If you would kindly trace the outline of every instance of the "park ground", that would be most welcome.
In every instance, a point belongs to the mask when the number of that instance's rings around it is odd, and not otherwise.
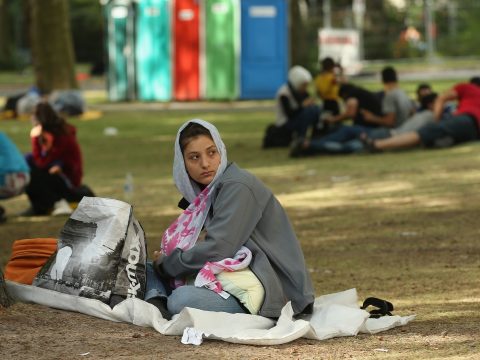
[[[199,347],[181,345],[179,337],[161,335],[152,329],[110,322],[83,315],[30,304],[17,304],[0,312],[0,354],[2,359],[77,359],[81,358],[200,359],[480,359],[480,229],[478,220],[480,197],[480,144],[468,144],[444,150],[427,151],[418,149],[410,151],[371,155],[323,156],[295,160],[288,158],[288,149],[261,150],[263,130],[274,116],[269,110],[236,112],[219,110],[214,112],[148,111],[119,111],[107,111],[99,119],[91,121],[70,120],[78,129],[85,160],[85,181],[99,196],[124,199],[123,187],[127,173],[132,173],[134,180],[133,202],[135,215],[141,222],[147,234],[149,254],[158,248],[162,232],[178,213],[176,206],[179,196],[173,184],[171,173],[174,137],[180,124],[195,116],[212,122],[218,127],[227,146],[229,158],[261,178],[273,191],[287,210],[300,241],[318,296],[356,287],[361,299],[372,296],[388,299],[395,305],[395,315],[417,314],[416,320],[405,326],[379,334],[315,341],[302,339],[286,345],[265,347],[237,345],[208,340]],[[8,222],[0,226],[0,267],[7,262],[13,240],[38,237],[57,237],[66,217],[21,218],[13,215],[29,206],[26,196],[1,202],[10,215]],[[26,152],[29,148],[29,121],[0,121],[0,131],[4,131]],[[105,136],[104,129],[114,126],[118,131],[117,136]]]

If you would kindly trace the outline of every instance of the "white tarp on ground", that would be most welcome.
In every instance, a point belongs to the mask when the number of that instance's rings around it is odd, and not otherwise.
[[[353,336],[359,333],[376,333],[407,324],[416,316],[387,316],[376,319],[369,318],[369,312],[359,309],[356,288],[316,298],[313,315],[300,319],[294,319],[290,302],[283,308],[281,317],[276,321],[256,315],[240,314],[230,314],[219,312],[210,312],[190,308],[186,308],[170,321],[164,320],[156,307],[139,299],[131,298],[124,301],[112,309],[106,304],[98,300],[75,296],[37,287],[7,281],[8,290],[11,295],[20,301],[31,302],[56,308],[83,313],[107,320],[130,323],[141,326],[152,327],[164,335],[184,335],[185,342],[192,343],[199,338],[214,339],[235,343],[258,345],[274,345],[286,343],[302,337],[320,340],[343,336]]]

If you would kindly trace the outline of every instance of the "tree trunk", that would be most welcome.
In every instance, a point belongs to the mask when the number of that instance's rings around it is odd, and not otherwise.
[[[3,307],[7,307],[13,304],[13,300],[9,295],[7,291],[5,282],[3,274],[3,272],[0,267],[0,306]]]
[[[290,22],[291,26],[290,37],[290,58],[292,66],[297,65],[308,66],[308,51],[310,46],[315,46],[317,43],[310,44],[308,43],[307,26],[307,21],[305,12],[307,5],[304,0],[298,1],[299,0],[289,1]]]
[[[33,62],[36,78],[36,85],[43,92],[49,93],[54,90],[79,88],[75,76],[75,64],[68,8],[68,1],[62,0],[29,0],[31,15],[31,45]]]
[[[12,23],[8,9],[7,0],[0,0],[0,68],[5,69],[9,69],[13,68],[14,63],[13,54],[14,50],[14,46],[12,30]]]

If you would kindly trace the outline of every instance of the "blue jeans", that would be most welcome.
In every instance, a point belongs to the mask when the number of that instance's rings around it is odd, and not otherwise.
[[[189,285],[179,287],[173,290],[158,277],[153,268],[152,262],[148,261],[146,268],[147,281],[146,286],[145,301],[155,297],[162,297],[167,298],[167,306],[170,313],[175,314],[179,313],[183,308],[188,307],[208,311],[212,311],[232,313],[249,313],[233,295],[225,299],[213,291],[205,288],[201,288]]]
[[[321,111],[320,107],[316,105],[309,105],[301,110],[301,112],[292,119],[287,122],[287,128],[288,128],[296,133],[299,139],[304,139],[309,127],[315,128],[318,124]]]
[[[333,132],[319,139],[312,139],[308,149],[315,153],[338,153],[338,154],[355,152],[363,149],[363,144],[359,139],[361,134],[365,133],[369,134],[372,128],[357,125],[349,126],[344,126],[344,125]]]

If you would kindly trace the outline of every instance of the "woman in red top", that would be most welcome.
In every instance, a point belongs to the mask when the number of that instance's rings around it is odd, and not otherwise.
[[[79,192],[83,174],[81,150],[76,138],[76,129],[55,112],[49,103],[41,102],[36,107],[33,117],[34,126],[31,131],[32,153],[26,157],[31,169],[31,181],[26,191],[32,206],[22,215],[40,215],[49,214],[52,209],[57,208],[59,204],[63,205],[62,211],[57,210],[57,214],[69,212],[65,201],[79,201],[82,196]]]

